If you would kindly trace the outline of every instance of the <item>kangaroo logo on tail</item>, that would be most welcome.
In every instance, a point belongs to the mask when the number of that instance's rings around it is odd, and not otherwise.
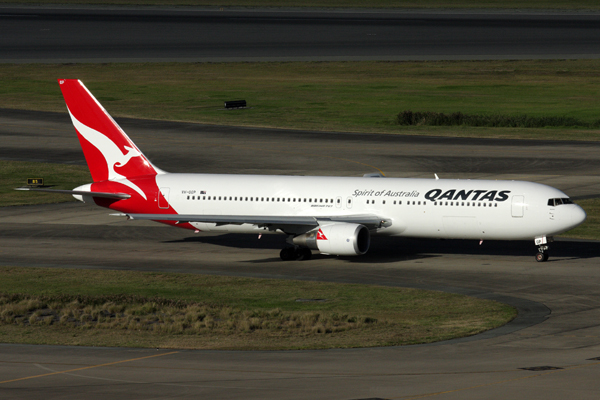
[[[127,146],[123,147],[128,151],[124,155],[117,145],[111,140],[103,134],[83,124],[74,117],[69,110],[73,123],[77,131],[89,142],[100,151],[106,162],[108,169],[108,180],[121,180],[124,184],[138,192],[144,199],[147,199],[145,193],[136,185],[130,181],[124,176],[115,171],[115,166],[122,167],[126,165],[132,158],[143,156],[137,149]]]
[[[93,179],[96,182],[108,180],[113,181],[117,180],[134,190],[147,200],[147,196],[140,188],[129,179],[138,176],[156,175],[163,172],[154,167],[140,151],[126,134],[84,85],[81,81],[68,79],[60,79],[59,83],[65,99],[69,113],[80,140],[81,145]]]

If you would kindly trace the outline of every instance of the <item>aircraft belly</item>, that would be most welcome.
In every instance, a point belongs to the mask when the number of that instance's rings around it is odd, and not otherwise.
[[[477,218],[473,216],[446,216],[442,218],[442,222],[444,237],[451,238],[481,238],[483,233]]]

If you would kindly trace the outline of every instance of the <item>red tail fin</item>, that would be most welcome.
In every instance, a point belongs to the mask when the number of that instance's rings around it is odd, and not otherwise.
[[[59,79],[58,81],[74,125],[89,168],[94,182],[127,178],[145,175],[155,175],[161,171],[154,167],[96,99],[79,80]]]

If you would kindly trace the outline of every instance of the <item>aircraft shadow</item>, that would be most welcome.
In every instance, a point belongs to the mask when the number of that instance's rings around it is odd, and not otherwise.
[[[532,241],[484,241],[480,246],[477,240],[447,240],[381,237],[372,237],[369,252],[361,257],[336,257],[339,259],[354,263],[385,263],[442,257],[446,254],[493,256],[529,256],[533,259],[537,249]],[[280,249],[285,246],[285,237],[277,235],[264,235],[260,240],[254,235],[232,233],[210,236],[196,236],[170,242],[202,243],[225,247],[248,249],[270,249],[277,253],[266,259],[248,261],[253,263],[266,262],[280,262],[278,255]],[[600,256],[600,241],[562,239],[550,244],[550,258],[547,262],[552,262],[567,259],[586,259]],[[314,253],[312,259],[327,259],[332,257]]]

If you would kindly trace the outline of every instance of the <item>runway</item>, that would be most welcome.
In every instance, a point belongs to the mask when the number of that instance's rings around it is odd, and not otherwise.
[[[353,282],[445,290],[515,302],[524,318],[495,331],[472,338],[429,345],[386,348],[316,351],[264,352],[236,352],[0,345],[0,397],[4,399],[53,398],[136,398],[361,399],[403,399],[429,397],[444,399],[515,398],[542,399],[595,399],[600,388],[600,242],[560,240],[552,246],[550,263],[535,263],[533,242],[483,242],[376,238],[370,251],[363,257],[338,258],[319,256],[308,262],[281,262],[277,254],[284,238],[273,236],[199,234],[141,221],[130,221],[108,216],[108,211],[77,203],[51,205],[0,208],[0,265],[124,269]],[[369,134],[351,134],[221,127],[181,123],[121,119],[117,120],[145,154],[159,167],[172,172],[299,174],[358,176],[381,169],[387,176],[460,178],[465,179],[525,179],[554,185],[575,198],[600,194],[598,154],[600,143],[435,138]],[[2,111],[0,115],[0,158],[83,164],[83,156],[67,114]]]
[[[531,59],[598,58],[600,54],[600,12],[574,12],[512,11],[498,12],[431,10],[363,10],[315,11],[274,9],[209,9],[179,8],[164,9],[113,7],[26,7],[0,6],[0,62],[9,63],[130,62],[200,62],[265,61],[420,60]]]

